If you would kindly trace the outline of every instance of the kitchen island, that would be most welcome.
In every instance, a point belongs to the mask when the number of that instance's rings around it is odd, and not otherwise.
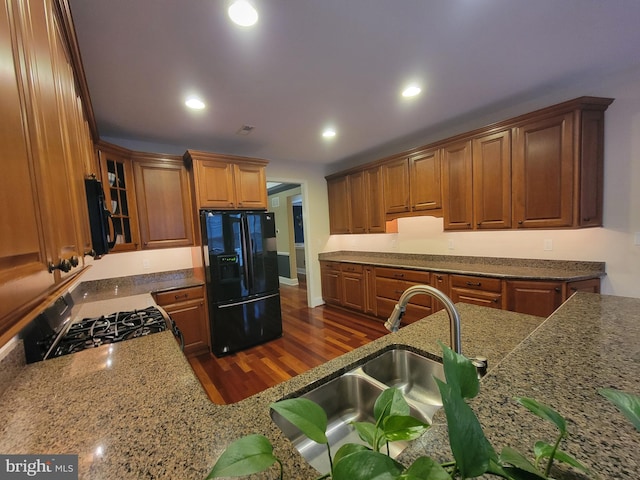
[[[0,399],[0,453],[78,453],[80,478],[103,479],[155,478],[178,479],[203,479],[229,442],[249,433],[261,433],[269,436],[285,466],[286,478],[314,478],[318,475],[303,459],[270,419],[268,404],[285,396],[310,389],[328,377],[334,377],[390,345],[400,344],[439,355],[438,339],[449,340],[449,322],[443,311],[233,405],[215,405],[210,402],[169,331],[29,365]],[[462,346],[464,355],[488,357],[489,373],[482,381],[481,392],[473,405],[490,440],[498,450],[507,444],[525,451],[537,439],[550,439],[546,425],[512,402],[515,395],[529,395],[549,404],[567,417],[572,438],[564,448],[598,472],[601,478],[637,479],[640,466],[636,447],[640,438],[629,422],[595,392],[598,387],[612,387],[638,393],[640,365],[640,300],[578,292],[548,319],[459,303],[462,324]],[[404,451],[399,460],[408,462],[424,453],[449,459],[443,416],[439,412],[434,420],[434,427]],[[275,470],[261,478],[278,478]]]

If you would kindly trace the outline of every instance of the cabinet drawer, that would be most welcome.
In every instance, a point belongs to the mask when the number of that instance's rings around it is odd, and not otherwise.
[[[204,297],[203,286],[195,286],[197,287],[192,287],[167,291],[155,294],[156,303],[161,306],[182,302],[195,299],[200,299]]]
[[[341,266],[340,262],[326,261],[322,261],[320,262],[321,268],[331,270],[340,270]]]
[[[429,284],[431,276],[430,272],[424,271],[410,270],[382,267],[376,267],[376,277],[382,277],[403,280],[419,284]]]
[[[385,298],[395,302],[397,301],[405,290],[416,284],[407,281],[376,277],[376,297]],[[416,304],[428,307],[431,307],[431,297],[427,295],[416,295],[410,299],[410,304]]]
[[[342,262],[341,267],[342,272],[347,273],[362,273],[363,271],[363,266],[358,264],[343,263]]]
[[[480,290],[490,292],[502,293],[502,280],[494,278],[459,275],[451,275],[451,288],[460,288],[474,290]]]

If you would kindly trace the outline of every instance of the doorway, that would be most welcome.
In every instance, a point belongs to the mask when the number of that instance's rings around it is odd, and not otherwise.
[[[306,284],[306,256],[304,227],[305,221],[303,203],[303,185],[298,183],[267,181],[268,197],[268,209],[275,213],[276,223],[276,237],[278,256],[278,266],[281,284],[290,285]]]

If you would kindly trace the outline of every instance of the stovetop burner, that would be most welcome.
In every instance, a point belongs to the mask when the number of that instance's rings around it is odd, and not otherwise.
[[[110,315],[93,318],[86,318],[71,325],[47,357],[51,358],[76,352],[86,349],[139,337],[167,330],[167,322],[159,309],[152,306],[145,309],[114,313]]]
[[[98,317],[86,318],[71,324],[73,301],[68,294],[59,298],[30,324],[22,333],[27,363],[31,363],[77,352],[87,349],[149,335],[171,329],[176,337],[182,342],[182,336],[172,320],[163,310],[155,306],[129,311],[118,312]]]

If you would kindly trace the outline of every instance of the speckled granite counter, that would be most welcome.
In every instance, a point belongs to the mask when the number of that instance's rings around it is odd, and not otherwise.
[[[211,404],[169,332],[157,334],[27,366],[21,378],[0,398],[0,453],[79,453],[81,479],[135,479],[139,478],[202,479],[229,442],[245,434],[259,432],[271,438],[290,478],[311,479],[317,476],[281,434],[269,417],[268,404],[346,369],[392,344],[403,344],[438,354],[436,339],[448,339],[448,320],[442,311],[241,402],[225,406]],[[639,466],[636,449],[638,434],[612,407],[594,393],[597,387],[606,386],[638,391],[640,300],[578,293],[543,323],[540,317],[460,304],[464,354],[488,356],[490,369],[475,407],[497,449],[504,445],[527,446],[544,433],[544,425],[522,413],[510,399],[515,395],[531,395],[556,407],[568,417],[571,430],[577,436],[566,448],[601,473],[602,478],[636,479]],[[447,445],[442,426],[438,424],[403,453],[404,461],[423,453],[447,456]],[[278,478],[274,470],[261,478]]]
[[[393,253],[344,251],[319,253],[319,260],[355,263],[382,266],[417,269],[443,273],[467,274],[507,279],[518,279],[560,281],[572,281],[603,277],[605,273],[605,262],[599,262],[504,258],[459,256]]]

